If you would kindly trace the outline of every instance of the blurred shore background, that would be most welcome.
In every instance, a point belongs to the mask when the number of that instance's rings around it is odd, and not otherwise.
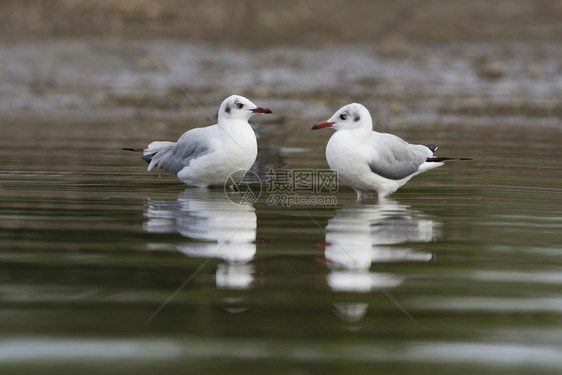
[[[562,35],[562,3],[555,0],[526,1],[522,0],[478,1],[444,0],[351,1],[291,0],[281,2],[273,1],[242,0],[234,2],[225,0],[197,1],[164,0],[160,1],[142,0],[6,0],[0,3],[0,31],[4,39],[41,39],[53,37],[111,37],[134,38],[169,38],[220,43],[233,43],[252,47],[277,45],[357,43],[361,42],[382,43],[389,38],[401,39],[405,42],[421,43],[505,41],[559,41]]]
[[[117,150],[124,145],[144,145],[148,139],[174,139],[186,129],[214,123],[218,104],[227,96],[235,92],[273,109],[276,114],[266,120],[283,126],[270,133],[266,125],[260,139],[271,138],[277,147],[290,139],[300,139],[311,123],[328,117],[339,107],[355,100],[370,109],[377,129],[396,133],[413,127],[476,126],[540,128],[559,128],[562,115],[562,50],[558,42],[562,39],[562,1],[428,1],[275,1],[79,0],[23,1],[7,0],[0,3],[0,124],[17,149],[19,140],[35,135],[37,144],[49,144],[53,148],[67,147],[61,133],[81,140],[85,134],[98,134],[109,140],[108,148]],[[318,137],[321,143],[330,135],[328,131]],[[13,121],[30,126],[12,126]]]
[[[562,104],[557,100],[562,90],[562,52],[557,43],[562,39],[562,3],[557,1],[374,1],[256,1],[98,0],[22,1],[7,0],[0,3],[0,113],[0,119],[96,121],[119,118],[182,120],[192,117],[198,124],[214,120],[216,108],[225,96],[235,92],[256,99],[266,99],[271,107],[285,108],[285,114],[313,118],[322,117],[352,100],[363,102],[373,111],[380,127],[395,124],[453,122],[471,115],[471,120],[504,116],[510,121],[523,122],[530,116],[546,124],[557,125],[562,114]]]

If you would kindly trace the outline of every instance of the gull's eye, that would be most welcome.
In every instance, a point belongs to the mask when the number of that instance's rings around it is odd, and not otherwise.
[[[242,103],[238,102],[235,103],[236,108],[240,109],[243,108],[244,105]]]
[[[348,114],[344,112],[344,114],[343,112],[340,116],[340,119],[345,120],[347,119],[348,115]]]

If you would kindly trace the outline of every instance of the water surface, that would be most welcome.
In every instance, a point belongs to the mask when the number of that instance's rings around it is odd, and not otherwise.
[[[222,190],[188,189],[171,175],[145,171],[146,166],[135,154],[121,151],[120,147],[141,146],[154,139],[172,139],[186,129],[185,123],[203,122],[199,113],[187,119],[156,123],[153,119],[120,117],[101,120],[52,119],[3,120],[0,216],[0,333],[0,367],[4,373],[117,372],[155,373],[255,373],[382,372],[453,373],[495,372],[553,374],[561,369],[562,257],[561,131],[555,116],[544,122],[520,113],[516,117],[463,113],[453,121],[410,124],[411,107],[386,128],[414,142],[440,143],[439,155],[473,157],[474,161],[451,163],[413,179],[386,202],[355,202],[355,192],[341,184],[335,192],[300,193],[304,196],[336,197],[333,205],[272,205],[265,185],[269,168],[327,169],[323,149],[329,132],[309,132],[311,124],[331,116],[330,101],[317,106],[314,114],[300,108],[272,128],[288,128],[289,138],[282,146],[263,143],[260,159],[254,169],[263,183],[260,198],[251,205],[234,205]]]

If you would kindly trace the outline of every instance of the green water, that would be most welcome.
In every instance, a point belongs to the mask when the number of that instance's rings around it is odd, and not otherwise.
[[[372,201],[357,203],[352,189],[341,185],[335,193],[301,193],[336,198],[335,204],[282,206],[270,204],[266,189],[253,205],[236,206],[220,191],[190,190],[171,176],[145,172],[145,165],[134,154],[121,151],[119,147],[141,145],[154,138],[169,139],[185,129],[180,123],[154,129],[152,122],[86,124],[69,121],[48,125],[34,121],[17,124],[3,124],[0,215],[0,368],[3,373],[225,373],[272,373],[287,374],[340,373],[512,373],[557,374],[562,364],[562,229],[562,210],[560,129],[547,127],[431,126],[398,129],[397,133],[411,140],[439,142],[441,155],[474,157],[475,161],[453,163],[415,178],[383,204]],[[292,168],[327,168],[322,150],[329,133],[311,133],[309,122],[292,124],[300,133],[290,139],[269,164],[257,165],[262,182],[270,165]]]

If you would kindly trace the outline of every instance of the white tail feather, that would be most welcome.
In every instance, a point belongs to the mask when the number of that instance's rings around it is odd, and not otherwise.
[[[150,162],[146,171],[150,171],[154,166],[156,166],[160,158],[156,157],[158,152],[164,149],[169,149],[175,146],[176,142],[164,141],[154,141],[148,145],[147,149],[143,150],[143,155],[154,155]]]
[[[143,151],[143,155],[148,155],[153,154],[157,152],[161,149],[175,145],[175,142],[165,141],[154,141],[148,145],[148,148]]]

